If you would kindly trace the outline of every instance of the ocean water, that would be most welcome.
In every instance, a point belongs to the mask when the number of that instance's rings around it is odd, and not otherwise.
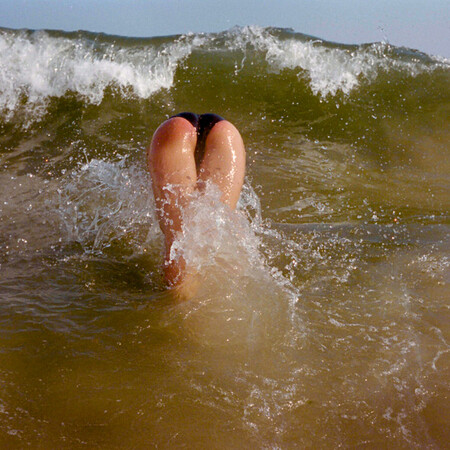
[[[243,27],[220,33],[137,39],[82,32],[0,30],[0,448],[416,448],[445,449],[450,441],[449,412],[449,223],[450,61],[381,42],[356,46],[331,43],[283,29]],[[237,211],[232,212],[222,205],[215,185],[195,197],[185,212],[186,229],[177,242],[177,249],[201,275],[201,286],[193,300],[179,304],[161,280],[162,245],[144,152],[156,127],[166,118],[180,111],[215,112],[233,122],[242,133],[247,152],[247,177]]]

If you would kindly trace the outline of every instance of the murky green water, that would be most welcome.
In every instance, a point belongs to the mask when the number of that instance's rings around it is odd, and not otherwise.
[[[319,43],[283,30],[244,28],[221,34],[145,40],[113,38],[101,35],[0,31],[0,447],[5,448],[444,448],[448,445],[449,313],[449,61],[381,44],[358,47]],[[193,301],[178,304],[164,286],[160,271],[162,243],[145,162],[145,148],[159,122],[178,111],[217,112],[237,125],[247,146],[247,178],[236,214],[221,206],[214,186],[194,200],[187,212],[189,227],[179,241],[185,256],[202,274],[201,288]]]

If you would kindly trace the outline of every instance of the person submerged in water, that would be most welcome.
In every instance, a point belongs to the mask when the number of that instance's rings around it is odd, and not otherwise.
[[[188,297],[190,280],[196,275],[189,271],[183,258],[171,259],[171,248],[178,234],[183,228],[182,209],[189,203],[191,194],[202,187],[208,181],[217,185],[222,193],[221,201],[232,209],[236,207],[243,184],[245,171],[245,149],[241,135],[234,125],[216,114],[205,114],[199,115],[189,112],[184,112],[171,117],[160,125],[154,134],[147,152],[147,162],[151,177],[159,224],[165,239],[164,276],[168,286],[188,291],[183,296]]]

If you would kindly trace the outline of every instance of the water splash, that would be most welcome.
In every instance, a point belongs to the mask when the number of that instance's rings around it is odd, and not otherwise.
[[[49,204],[57,203],[56,210],[61,223],[66,231],[67,240],[80,242],[88,252],[100,252],[106,248],[116,239],[127,238],[136,252],[142,251],[146,245],[158,238],[158,228],[150,183],[147,173],[140,167],[129,164],[126,157],[115,161],[108,161],[96,159],[91,160],[61,179],[57,192],[57,199],[49,199]]]

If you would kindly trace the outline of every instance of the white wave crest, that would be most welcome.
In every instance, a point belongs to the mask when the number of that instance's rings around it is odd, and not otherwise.
[[[413,76],[438,67],[449,68],[448,59],[430,58],[428,62],[412,56],[401,57],[395,54],[395,48],[385,43],[355,46],[333,45],[292,34],[275,32],[271,29],[252,26],[234,28],[220,34],[188,34],[159,43],[155,41],[137,41],[128,46],[113,40],[93,39],[86,37],[53,36],[44,31],[33,32],[0,30],[0,110],[8,119],[20,111],[31,112],[34,119],[41,117],[46,111],[48,100],[52,97],[60,97],[71,91],[93,105],[102,102],[106,89],[110,87],[126,96],[130,94],[145,100],[162,89],[169,89],[173,86],[176,69],[195,50],[200,48],[212,53],[219,53],[227,50],[243,52],[245,62],[248,50],[253,50],[264,57],[272,71],[276,72],[286,69],[297,70],[299,77],[307,80],[313,93],[322,97],[333,96],[340,92],[346,95],[359,86],[362,80],[372,81],[380,71],[403,70]]]
[[[375,43],[367,45],[341,47],[326,45],[320,40],[300,40],[298,36],[282,39],[272,34],[270,29],[253,26],[232,29],[228,33],[230,40],[228,47],[235,50],[239,49],[245,52],[248,47],[254,48],[265,55],[266,60],[275,71],[286,69],[299,69],[306,72],[298,75],[308,77],[310,87],[313,93],[325,97],[329,95],[334,96],[340,91],[347,95],[354,89],[358,87],[362,78],[371,81],[377,76],[379,71],[402,70],[413,76],[426,71],[432,70],[430,66],[413,59],[405,60],[393,57],[389,53],[392,48],[388,43]],[[447,61],[434,59],[434,67],[443,66],[448,67]]]
[[[23,33],[0,32],[0,109],[8,114],[15,110],[25,98],[27,105],[32,105],[34,110],[44,110],[49,97],[59,97],[70,91],[82,96],[88,102],[98,104],[102,101],[106,87],[112,86],[122,92],[130,91],[139,98],[148,98],[154,93],[164,88],[168,89],[172,86],[176,69],[181,61],[185,59],[201,38],[194,36],[182,37],[172,42],[153,47],[148,45],[127,48],[111,43],[96,43],[85,38],[71,39],[63,37],[53,37],[42,30],[31,34]]]

